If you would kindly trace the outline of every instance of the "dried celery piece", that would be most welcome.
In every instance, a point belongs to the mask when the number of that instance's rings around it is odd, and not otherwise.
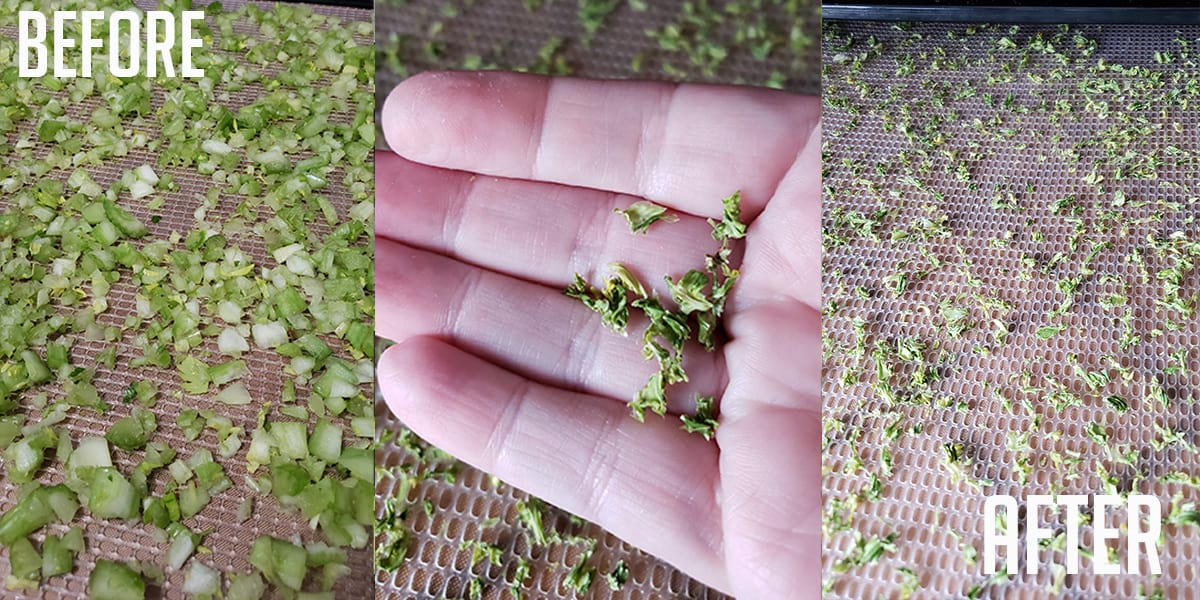
[[[670,222],[678,221],[678,217],[671,213],[664,207],[649,201],[637,201],[625,209],[614,209],[614,212],[621,214],[626,218],[631,230],[635,233],[645,233],[651,225],[659,221]]]
[[[621,263],[613,263],[610,267],[614,274],[607,281],[603,291],[591,286],[579,273],[564,293],[580,300],[589,308],[600,314],[604,323],[615,331],[625,334],[631,308],[640,310],[649,322],[643,334],[643,354],[648,359],[657,358],[660,368],[635,395],[629,404],[632,417],[642,422],[647,411],[663,416],[667,410],[667,386],[688,380],[682,365],[682,355],[685,344],[693,335],[709,351],[715,350],[715,338],[726,301],[739,274],[729,263],[731,241],[745,237],[748,226],[741,221],[740,191],[722,199],[723,216],[721,220],[709,219],[713,238],[722,243],[716,252],[705,257],[704,270],[692,269],[677,280],[665,276],[672,299],[678,308],[670,311]],[[639,202],[620,212],[628,220],[633,232],[642,232],[654,222],[663,218],[666,209],[648,202]],[[683,429],[711,438],[718,423],[711,399],[697,398],[701,413],[684,419]]]

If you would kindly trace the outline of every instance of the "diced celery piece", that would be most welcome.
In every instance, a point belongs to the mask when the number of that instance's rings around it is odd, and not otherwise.
[[[103,202],[107,220],[113,224],[120,232],[126,236],[134,238],[139,238],[145,236],[148,232],[147,226],[122,207],[117,204],[111,199],[105,198]]]
[[[346,469],[354,476],[364,480],[372,480],[374,476],[374,452],[369,448],[345,448],[342,452],[339,462],[342,467]]]
[[[312,455],[327,462],[336,462],[341,457],[343,432],[340,426],[327,419],[319,419],[315,425],[309,440],[309,450]]]
[[[131,451],[144,447],[157,428],[156,418],[152,412],[136,406],[132,414],[116,421],[106,435],[106,439],[115,446],[124,450]]]
[[[52,486],[35,488],[31,491],[0,517],[0,544],[11,545],[17,540],[30,534],[56,519],[65,522],[73,518],[78,505],[75,495],[65,485],[60,484]]]
[[[244,573],[235,573],[230,575],[229,580],[229,585],[225,596],[225,600],[258,600],[266,595],[266,585],[259,573],[242,574]]]
[[[88,509],[95,517],[106,518],[131,519],[139,516],[139,509],[141,500],[134,486],[116,469],[112,467],[97,467],[93,474],[88,497]]]
[[[76,551],[71,548],[68,541],[63,536],[47,535],[42,546],[42,552],[41,575],[43,579],[67,573],[73,570]]]
[[[249,374],[249,370],[244,360],[239,359],[235,359],[209,367],[209,378],[213,385],[221,386]]]
[[[268,581],[287,589],[297,591],[302,587],[307,571],[307,554],[304,549],[289,542],[271,537],[265,536],[258,538],[253,544],[249,559],[250,563],[258,569]]]
[[[301,422],[287,421],[279,421],[271,424],[270,432],[274,440],[274,444],[278,449],[282,457],[291,460],[299,460],[305,458],[308,454],[306,423]]]
[[[88,589],[88,596],[90,600],[145,600],[145,583],[141,574],[124,564],[104,559],[99,559],[89,576]]]
[[[20,537],[10,547],[9,559],[10,567],[10,574],[6,581],[6,588],[10,590],[36,590],[40,583],[42,570],[42,558],[27,537]]]

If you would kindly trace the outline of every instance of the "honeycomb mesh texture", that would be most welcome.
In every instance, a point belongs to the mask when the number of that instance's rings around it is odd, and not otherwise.
[[[192,557],[224,573],[255,571],[248,560],[253,540],[264,535],[315,542],[320,539],[296,511],[284,511],[272,497],[256,494],[252,519],[240,524],[236,514],[243,499],[236,492],[245,490],[246,454],[260,405],[230,406],[213,401],[210,396],[173,397],[181,382],[176,370],[148,366],[130,370],[120,368],[142,352],[132,339],[137,331],[130,330],[116,343],[116,370],[99,369],[93,381],[102,399],[109,400],[113,408],[103,416],[90,410],[72,409],[60,425],[74,441],[90,436],[103,436],[117,419],[129,415],[130,405],[114,402],[134,380],[150,380],[159,385],[158,402],[153,409],[159,426],[151,440],[166,443],[185,458],[200,447],[209,449],[235,485],[214,497],[202,512],[184,522],[194,531],[212,530],[202,543],[212,552]],[[77,557],[73,572],[44,580],[34,596],[47,599],[85,598],[88,577],[97,559],[147,561],[163,565],[168,544],[155,541],[149,526],[95,518],[82,509],[71,525],[83,528],[86,550]],[[154,167],[160,177],[170,173],[178,188],[166,194],[165,206],[153,211],[123,195],[119,202],[149,227],[148,239],[165,239],[174,232],[185,235],[194,228],[196,211],[213,181],[187,167]],[[188,441],[174,422],[184,409],[211,409],[244,429],[242,449],[230,459],[216,456],[217,438],[209,428],[195,441]],[[241,379],[257,400],[278,405],[288,358],[255,347],[243,356],[251,374]],[[372,557],[369,549],[347,549],[347,564],[352,570],[333,588],[337,598],[367,598],[371,592]],[[121,326],[126,316],[135,314],[136,287],[126,275],[109,290],[107,310],[96,321],[108,326]],[[88,171],[103,188],[120,179],[122,173],[144,164],[156,165],[157,156],[140,147]],[[322,190],[344,220],[354,199],[343,182],[345,172],[339,167],[328,176],[329,185]],[[242,248],[259,268],[275,265],[262,239],[250,234],[230,236],[230,245]],[[109,343],[85,340],[81,334],[68,334],[75,339],[70,351],[71,363],[88,367]],[[147,588],[148,597],[183,598],[184,569],[167,572],[164,586]],[[309,4],[313,12],[347,21],[370,21],[371,11]],[[232,93],[226,106],[234,111],[264,96],[262,84],[256,83]],[[218,206],[207,214],[210,222],[223,222],[245,198],[235,194],[224,194]],[[95,94],[78,103],[64,102],[68,117],[85,121],[100,102]],[[145,453],[113,450],[114,465],[127,475]],[[0,510],[8,510],[16,502],[18,486],[6,478],[0,481]],[[43,482],[61,482],[64,474],[61,464],[49,459],[37,479]],[[147,482],[152,493],[161,493],[170,474],[160,468]],[[61,385],[41,386],[52,402],[63,395]],[[217,356],[216,340],[207,338],[199,351]],[[28,134],[36,120],[25,120],[12,139]],[[0,573],[9,573],[8,552],[0,553]],[[162,106],[164,95],[157,89],[151,98],[154,110]],[[329,118],[348,123],[354,116],[333,112]],[[256,26],[235,26],[240,33],[256,34]],[[0,33],[16,38],[16,27],[0,27]],[[234,11],[246,2],[224,2],[226,11]],[[323,221],[311,225],[323,235],[330,231]],[[296,385],[299,400],[309,397],[307,387]],[[61,534],[67,527],[50,525],[44,531]],[[51,146],[39,143],[33,154],[42,155]],[[264,68],[264,82],[281,67]],[[136,3],[146,10],[157,5],[143,1]],[[217,40],[205,48],[219,53]],[[265,10],[271,11],[272,3],[256,3]],[[258,215],[263,220],[271,216],[265,208]],[[356,39],[357,44],[371,44],[370,38]],[[6,209],[6,200],[0,197],[0,210]],[[40,544],[43,533],[31,536]],[[16,592],[4,591],[0,597],[9,597]],[[152,140],[156,132],[144,131]],[[338,350],[343,344],[330,342]]]
[[[1197,487],[1177,480],[1197,476],[1199,322],[1162,303],[1167,297],[1159,272],[1176,266],[1170,250],[1197,240],[1200,192],[1199,27],[1079,26],[1060,36],[1059,27],[826,22],[824,36],[823,197],[823,422],[824,583],[829,598],[925,597],[1034,598],[1132,598],[1161,591],[1168,598],[1194,597],[1200,574],[1200,528],[1163,521],[1162,576],[1096,575],[1085,558],[1079,575],[1061,576],[1062,550],[1042,551],[1039,574],[1012,577],[989,582],[982,569],[985,495],[1138,492],[1159,497],[1165,518],[1200,499]],[[917,339],[924,344],[921,360],[903,360],[896,349]],[[895,535],[877,559],[863,558],[862,547]],[[1196,274],[1187,269],[1178,295],[1186,299],[1196,292]],[[1065,518],[1046,514],[1042,519],[1059,535]],[[1176,370],[1172,353],[1186,352],[1185,368]],[[877,370],[877,343],[891,374]],[[1139,68],[1136,72],[1097,69],[1100,64]],[[1097,376],[1094,389],[1072,363]],[[1157,388],[1171,398],[1167,407],[1153,398]],[[1091,546],[1089,516],[1080,542]],[[1069,296],[1074,300],[1061,317],[1054,314]],[[1148,279],[1131,256],[1142,254]],[[1113,548],[1124,566],[1124,541]],[[1110,513],[1109,525],[1126,521]]]
[[[578,3],[573,0],[548,0],[541,9],[527,11],[520,0],[478,0],[474,2],[409,0],[376,4],[377,76],[377,107],[402,77],[422,71],[461,68],[468,54],[478,55],[499,68],[527,68],[537,61],[539,49],[555,36],[564,40],[560,54],[576,76],[598,78],[678,79],[662,73],[662,61],[672,61],[683,68],[686,58],[661,51],[645,31],[678,20],[684,1],[647,2],[647,11],[639,12],[622,2],[588,45],[582,42],[585,33],[577,18]],[[525,598],[575,598],[575,594],[558,584],[579,559],[580,547],[563,545],[529,549],[516,521],[516,503],[527,495],[504,484],[494,485],[489,476],[466,465],[458,465],[455,482],[436,477],[416,483],[406,497],[413,507],[404,526],[412,537],[406,559],[396,572],[378,571],[376,598],[422,599],[466,597],[469,583],[478,576],[484,583],[484,598],[510,598],[506,583],[520,557],[531,560],[532,573],[522,590]],[[717,599],[727,597],[707,588],[667,564],[630,547],[594,524],[575,524],[567,513],[550,507],[551,520],[564,535],[583,535],[599,541],[589,564],[598,568],[597,578],[584,598],[665,598]],[[682,77],[696,82],[761,84],[776,70],[786,75],[785,88],[796,93],[819,94],[819,6],[801,1],[802,31],[814,41],[803,56],[780,50],[762,62],[752,58],[745,49],[735,49],[717,71],[707,75],[692,68]],[[481,539],[504,549],[502,566],[470,567],[470,551],[460,549],[462,542]],[[416,464],[417,458],[389,441],[377,449],[376,462],[382,468]],[[618,591],[611,591],[602,579],[620,559],[629,566],[629,581]],[[379,400],[375,419],[380,432],[394,432],[403,427]],[[377,509],[384,510],[383,501],[397,493],[397,480],[382,476],[376,481]],[[399,56],[404,73],[389,68],[381,49],[402,42]],[[441,56],[434,59],[422,52],[423,43],[432,40],[444,44]],[[768,3],[766,16],[779,25],[785,13]],[[732,35],[729,23],[714,36],[728,43]],[[635,56],[646,55],[641,73],[630,69]],[[428,518],[420,507],[426,500],[434,503],[433,518]],[[480,523],[494,517],[501,524],[481,530]],[[442,11],[446,5],[455,7],[458,15],[450,17]],[[451,463],[434,462],[434,469]]]
[[[591,41],[585,43],[586,32],[577,15],[579,3],[575,0],[543,0],[539,9],[527,10],[522,0],[384,0],[376,4],[377,48],[397,48],[404,72],[388,67],[388,60],[378,59],[377,92],[380,100],[409,73],[431,70],[460,69],[471,54],[500,69],[529,68],[537,63],[540,50],[554,37],[563,40],[559,54],[576,76],[589,78],[662,79],[761,85],[777,72],[784,76],[783,88],[811,96],[820,93],[819,4],[809,0],[799,2],[800,34],[812,42],[797,53],[780,46],[762,61],[754,58],[747,49],[736,44],[732,18],[712,30],[711,38],[730,48],[729,57],[714,71],[707,73],[690,64],[683,54],[664,51],[646,32],[682,20],[684,1],[645,2],[645,11],[634,10],[630,2],[620,2]],[[763,14],[776,29],[790,27],[787,14],[778,4],[768,2],[751,14]],[[425,51],[425,43],[437,44],[441,52],[433,57]],[[679,68],[680,73],[665,73],[663,63]],[[635,72],[632,67],[637,56],[642,56],[640,71]],[[446,6],[455,7],[454,16],[446,16]],[[718,12],[725,3],[708,3]]]

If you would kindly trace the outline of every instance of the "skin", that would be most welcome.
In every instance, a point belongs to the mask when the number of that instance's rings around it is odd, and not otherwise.
[[[382,127],[391,150],[377,155],[377,327],[380,335],[398,342],[380,357],[378,376],[383,396],[398,418],[425,439],[477,467],[593,522],[714,587],[743,599],[818,597],[820,577],[820,231],[819,100],[749,88],[557,79],[506,73],[432,73],[410,78],[392,92],[382,110]],[[662,275],[680,276],[718,248],[705,218],[722,216],[720,199],[739,189],[749,236],[735,246],[742,273],[724,315],[727,338],[713,354],[692,347],[684,356],[690,382],[669,388],[671,415],[631,420],[626,403],[658,367],[640,355],[642,321],[632,320],[628,339],[603,327],[597,315],[561,293],[577,271],[593,283],[608,275],[607,263],[620,260],[663,297],[669,297]],[[694,392],[717,396],[722,421],[713,442],[681,431],[678,413],[694,409]],[[668,206],[681,220],[653,225],[646,235],[631,233],[624,219],[612,212],[642,198]]]

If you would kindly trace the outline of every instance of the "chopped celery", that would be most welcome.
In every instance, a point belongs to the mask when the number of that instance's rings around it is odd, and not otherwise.
[[[271,490],[274,495],[282,500],[298,495],[307,487],[311,479],[306,470],[293,463],[280,463],[271,466]]]
[[[187,519],[199,513],[209,502],[211,498],[208,492],[204,489],[197,486],[195,482],[191,482],[186,485],[178,489],[178,496],[179,510],[182,518]]]
[[[344,448],[338,463],[354,476],[362,480],[371,481],[374,475],[374,451],[370,448]]]
[[[73,518],[78,508],[78,502],[74,493],[63,484],[41,487],[33,489],[0,517],[0,543],[10,547],[17,540],[30,534],[53,521],[66,522]]]
[[[374,328],[365,323],[359,322],[354,322],[349,325],[346,334],[346,338],[352,347],[360,353],[368,358],[374,358]]]
[[[198,561],[194,561],[185,577],[182,592],[196,595],[202,598],[216,598],[221,592],[221,576],[220,572]]]
[[[139,508],[141,500],[137,491],[131,483],[116,469],[112,467],[97,467],[93,473],[88,498],[88,509],[95,516],[102,518],[132,519],[139,516]]]
[[[194,553],[204,536],[198,533],[193,532],[185,526],[179,523],[172,523],[166,527],[168,534],[171,538],[171,544],[168,551],[167,560],[168,567],[173,570],[179,570],[190,556]]]
[[[145,582],[141,574],[124,564],[104,559],[97,561],[89,577],[88,586],[88,595],[91,600],[145,600]]]
[[[10,547],[9,561],[10,565],[10,574],[6,581],[6,588],[10,590],[36,590],[40,582],[42,570],[42,558],[27,537],[20,537]]]
[[[8,468],[7,474],[14,482],[24,483],[32,480],[32,476],[41,466],[43,462],[45,449],[55,446],[58,438],[54,430],[49,427],[41,427],[25,437],[7,447],[3,453],[5,463]]]
[[[208,377],[212,384],[218,386],[224,385],[234,380],[249,374],[249,370],[245,362],[240,359],[236,359],[215,365],[208,368]]]
[[[306,423],[290,421],[272,422],[270,430],[274,443],[283,458],[291,460],[297,460],[305,458],[308,454]]]
[[[267,587],[261,576],[257,573],[244,574],[240,573],[234,573],[229,576],[230,582],[225,596],[225,600],[258,600],[266,595]]]
[[[362,486],[356,456],[342,451],[346,427],[359,437],[373,416],[359,360],[373,352],[370,319],[372,196],[371,143],[373,136],[370,49],[351,37],[368,38],[370,26],[350,28],[297,7],[221,9],[217,2],[205,7],[207,37],[225,49],[206,63],[208,79],[170,83],[142,77],[115,78],[102,70],[95,78],[19,80],[9,72],[9,115],[0,109],[1,154],[5,154],[0,215],[0,294],[5,295],[4,343],[0,343],[0,440],[5,478],[19,487],[0,518],[0,539],[9,549],[9,587],[33,588],[44,578],[70,573],[83,546],[83,530],[41,531],[49,523],[74,519],[82,501],[95,519],[139,519],[153,526],[173,569],[187,569],[182,591],[204,597],[258,598],[270,593],[260,574],[232,575],[222,596],[223,574],[195,560],[200,540],[180,524],[235,484],[225,470],[236,467],[240,522],[252,518],[254,493],[293,491],[292,513],[314,510],[307,525],[337,544],[359,544],[359,503],[345,492]],[[345,571],[344,556],[328,563],[279,540],[269,578],[287,598],[322,598]],[[92,598],[140,599],[156,577],[153,565],[101,560],[90,576],[87,592]],[[69,414],[92,422],[113,405],[119,414],[99,419],[104,436],[72,439],[62,424]],[[284,378],[280,398],[247,382],[264,364]],[[181,461],[162,435],[177,429],[202,450]],[[236,462],[247,440],[246,468],[269,465],[278,480],[244,478]],[[240,108],[224,107],[249,84],[264,86],[259,98]],[[286,54],[292,67],[268,80],[261,68]],[[339,186],[352,197],[348,208],[317,190]],[[102,175],[105,166],[125,163],[118,180]],[[325,29],[319,44],[304,44],[314,25]],[[250,36],[234,27],[243,20],[257,24]],[[187,8],[191,0],[167,0],[166,8]],[[298,593],[306,578],[322,592]],[[212,183],[193,195],[196,175]],[[251,426],[241,405],[260,415]],[[160,387],[168,403],[155,413]],[[117,5],[104,1],[92,8],[111,10]],[[314,87],[328,73],[333,84]],[[212,409],[183,408],[198,401]]]
[[[185,438],[190,441],[195,440],[203,430],[205,425],[204,419],[200,416],[199,412],[193,409],[185,409],[176,417],[176,424],[184,434]]]
[[[235,382],[224,389],[213,397],[215,401],[230,405],[243,405],[250,404],[253,400],[244,384],[239,382]]]
[[[326,419],[320,419],[316,424],[309,439],[309,450],[313,456],[327,462],[337,462],[342,452],[342,442],[343,432],[340,426]]]
[[[302,548],[286,541],[267,536],[257,538],[254,543],[249,558],[250,563],[259,570],[268,581],[286,589],[297,591],[301,588],[307,573],[307,552]]]
[[[208,391],[210,382],[210,371],[208,366],[203,362],[191,355],[187,355],[177,363],[178,369],[183,382],[182,389],[187,392],[193,394],[203,394]]]
[[[85,467],[108,467],[113,465],[107,439],[99,437],[89,437],[82,439],[67,461],[67,470],[73,472]]]
[[[156,418],[153,413],[140,407],[135,407],[131,415],[118,420],[112,426],[106,435],[106,439],[114,446],[128,451],[140,449],[145,446],[154,432],[157,428]]]
[[[318,363],[322,363],[332,355],[333,351],[324,341],[314,334],[308,333],[298,339],[297,343],[305,354],[313,359]]]
[[[60,536],[54,535],[47,535],[43,543],[41,573],[43,579],[67,573],[73,570],[75,557],[84,550],[84,543],[82,530],[77,527],[71,529],[66,533]]]
[[[257,324],[253,325],[251,331],[256,345],[262,348],[273,348],[286,342],[288,338],[286,329],[281,323],[275,322]]]
[[[134,238],[139,238],[145,236],[148,232],[147,226],[126,210],[111,199],[105,198],[103,202],[106,217],[120,232],[126,236]]]
[[[68,404],[76,406],[89,407],[94,409],[101,413],[106,412],[109,408],[109,404],[100,399],[98,392],[91,383],[84,381],[73,383],[69,383],[64,386],[67,392],[63,400]]]

